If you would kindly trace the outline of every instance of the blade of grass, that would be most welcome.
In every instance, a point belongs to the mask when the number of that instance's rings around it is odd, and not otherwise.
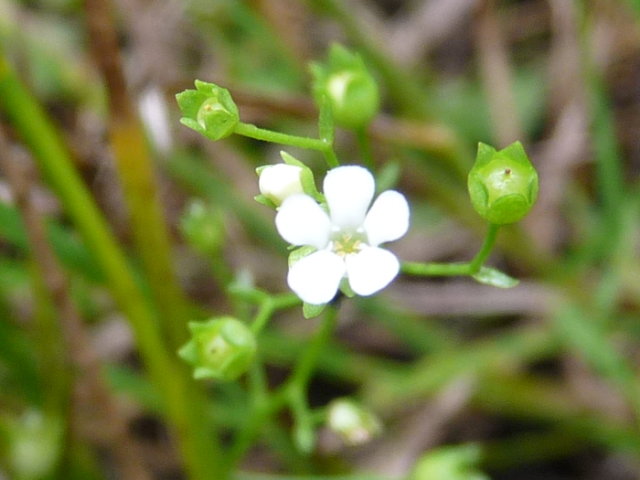
[[[179,444],[188,470],[194,480],[207,480],[218,473],[218,453],[207,424],[202,421],[200,399],[185,370],[176,365],[175,355],[168,352],[156,325],[156,319],[151,306],[133,277],[126,260],[89,193],[74,168],[73,163],[57,131],[37,102],[24,87],[0,50],[0,107],[31,151],[43,175],[57,194],[70,217],[78,228],[87,246],[104,272],[111,292],[132,325],[138,345],[152,379],[162,393],[168,416],[180,440]]]
[[[159,198],[154,169],[142,126],[137,117],[128,93],[122,68],[118,42],[111,11],[111,2],[103,0],[86,0],[84,4],[90,43],[94,53],[93,57],[98,65],[107,89],[109,104],[109,125],[110,141],[130,218],[130,224],[135,244],[143,266],[166,335],[172,348],[178,349],[186,340],[188,313],[187,302],[178,283],[172,259],[171,245]]]

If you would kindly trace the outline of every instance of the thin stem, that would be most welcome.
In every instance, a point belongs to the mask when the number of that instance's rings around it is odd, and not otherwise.
[[[309,420],[308,425],[312,425],[311,416],[304,398],[309,380],[319,356],[330,337],[335,327],[337,319],[337,312],[335,308],[329,308],[323,318],[322,324],[308,347],[304,351],[291,376],[281,387],[262,402],[253,405],[252,411],[248,416],[246,422],[240,430],[236,439],[231,449],[226,456],[227,460],[225,466],[226,470],[230,471],[250,446],[253,440],[267,420],[284,406],[289,405],[297,421],[301,418],[303,426],[308,416]]]
[[[448,276],[471,275],[478,273],[480,269],[493,249],[500,226],[495,224],[490,224],[486,236],[480,249],[473,259],[469,262],[463,263],[432,263],[410,262],[404,262],[401,267],[402,272],[407,274],[419,276]]]
[[[294,385],[305,391],[314,368],[321,353],[328,341],[337,323],[337,309],[330,305],[324,315],[318,331],[312,340],[311,344],[306,348],[293,373],[287,384]]]
[[[323,154],[328,165],[331,168],[337,167],[339,164],[331,143],[324,140],[314,138],[291,135],[260,128],[254,125],[241,122],[236,126],[235,133],[240,135],[259,140],[287,145],[319,151]]]
[[[453,276],[470,275],[470,270],[469,263],[431,263],[409,262],[404,262],[401,267],[402,272],[410,275],[423,276]]]
[[[478,272],[484,263],[494,247],[498,232],[500,228],[500,225],[493,224],[489,224],[489,227],[483,243],[479,251],[473,259],[469,262],[470,274],[474,274]]]
[[[263,302],[258,311],[255,317],[251,326],[251,330],[256,336],[264,328],[270,319],[274,312],[274,305],[273,300],[269,297]]]
[[[318,359],[336,326],[337,320],[337,309],[331,305],[324,316],[319,329],[311,343],[305,350],[285,388],[289,405],[294,416],[297,442],[301,449],[306,452],[311,450],[313,445],[313,419],[306,400],[307,388]]]
[[[235,466],[241,459],[243,455],[251,446],[254,439],[259,433],[262,426],[266,423],[268,419],[286,404],[285,390],[279,390],[263,401],[258,404],[254,403],[245,423],[239,430],[232,446],[225,456],[224,472],[232,472]]]

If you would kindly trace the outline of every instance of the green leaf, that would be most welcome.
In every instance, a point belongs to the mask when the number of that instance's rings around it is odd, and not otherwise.
[[[307,319],[316,317],[322,313],[325,308],[327,304],[315,305],[304,302],[303,305],[303,316]]]
[[[481,267],[480,271],[471,276],[480,283],[501,288],[511,288],[517,286],[520,281],[496,269],[488,267]]]

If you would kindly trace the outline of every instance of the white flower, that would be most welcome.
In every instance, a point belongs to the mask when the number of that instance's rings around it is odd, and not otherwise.
[[[328,214],[308,195],[296,194],[289,197],[283,202],[276,217],[276,224],[279,234],[292,245],[316,247],[316,251],[294,263],[289,270],[288,285],[304,302],[317,305],[329,302],[336,294],[342,279],[346,277],[353,292],[359,295],[368,296],[382,289],[394,279],[399,270],[399,262],[395,255],[387,250],[379,248],[380,244],[400,238],[407,232],[409,225],[409,208],[405,196],[395,191],[384,191],[369,209],[374,193],[374,178],[367,169],[357,166],[342,166],[329,171],[324,180],[324,193],[328,206]]]
[[[299,193],[303,193],[303,189],[301,177],[303,169],[299,166],[286,164],[279,164],[275,165],[270,165],[259,169],[259,191],[276,205],[280,205],[288,196]]]

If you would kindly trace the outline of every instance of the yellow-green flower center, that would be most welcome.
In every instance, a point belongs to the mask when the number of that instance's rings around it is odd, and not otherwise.
[[[331,250],[340,257],[345,257],[348,255],[357,253],[362,249],[365,244],[366,240],[365,236],[361,233],[357,232],[344,232],[340,231],[332,238],[331,245]]]

